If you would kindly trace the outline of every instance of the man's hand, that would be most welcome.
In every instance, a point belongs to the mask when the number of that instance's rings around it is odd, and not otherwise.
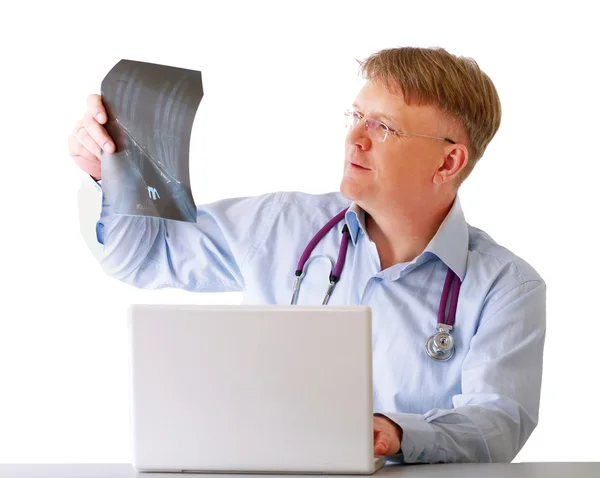
[[[389,456],[397,454],[400,450],[403,432],[401,427],[386,417],[374,416],[374,455],[384,455]]]
[[[110,154],[115,151],[115,144],[103,125],[107,122],[107,113],[102,101],[101,96],[97,94],[93,94],[88,97],[88,108],[84,115],[82,120],[77,122],[73,130],[68,138],[68,150],[70,155],[78,166],[85,172],[97,180],[101,180],[101,163],[100,159],[102,150]]]

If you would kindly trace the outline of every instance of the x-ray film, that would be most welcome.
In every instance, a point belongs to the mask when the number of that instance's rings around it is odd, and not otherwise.
[[[103,80],[101,87],[102,100],[108,114],[108,120],[105,126],[116,145],[116,152],[112,154],[102,153],[101,161],[103,194],[110,208],[115,214],[158,217],[196,223],[196,209],[190,186],[189,163],[189,148],[192,125],[203,94],[201,72],[192,70],[121,59],[112,69]]]

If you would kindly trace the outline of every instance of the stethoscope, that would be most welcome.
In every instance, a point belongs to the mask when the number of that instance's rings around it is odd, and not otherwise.
[[[427,340],[425,349],[429,357],[435,360],[442,361],[450,359],[454,353],[454,339],[450,333],[454,326],[459,293],[461,284],[459,277],[450,268],[447,273],[442,292],[438,313],[436,332]],[[330,230],[344,218],[348,207],[335,216],[326,224],[322,227],[308,244],[300,257],[295,274],[296,278],[291,301],[292,306],[297,304],[298,295],[306,264],[316,246]],[[322,305],[327,305],[336,285],[340,279],[346,256],[350,235],[347,225],[343,225],[342,236],[337,262],[332,266],[332,270],[329,276],[329,284]],[[448,298],[451,298],[448,310]]]

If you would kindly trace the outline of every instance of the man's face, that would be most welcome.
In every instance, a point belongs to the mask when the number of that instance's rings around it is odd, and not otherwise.
[[[367,132],[363,118],[354,128],[349,131],[346,139],[344,173],[340,188],[343,196],[367,210],[394,205],[399,205],[415,207],[424,201],[431,199],[435,191],[434,174],[444,160],[445,146],[450,143],[434,139],[410,136],[398,136],[390,132],[383,143],[378,141],[375,133]],[[354,110],[361,113],[364,117],[378,120],[384,123],[392,130],[436,136],[439,130],[445,130],[444,120],[441,114],[435,107],[429,106],[406,105],[401,93],[391,94],[383,83],[368,81],[358,94],[354,103]]]

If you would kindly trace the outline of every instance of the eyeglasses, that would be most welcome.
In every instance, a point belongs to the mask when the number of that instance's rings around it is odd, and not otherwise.
[[[354,128],[360,120],[364,120],[366,131],[374,137],[380,142],[384,142],[390,133],[399,136],[413,136],[433,139],[447,141],[453,144],[457,144],[454,141],[448,138],[438,137],[413,133],[406,133],[397,131],[392,129],[384,123],[374,119],[366,118],[360,112],[347,110],[345,114],[347,118],[346,123],[346,127],[350,129]]]

